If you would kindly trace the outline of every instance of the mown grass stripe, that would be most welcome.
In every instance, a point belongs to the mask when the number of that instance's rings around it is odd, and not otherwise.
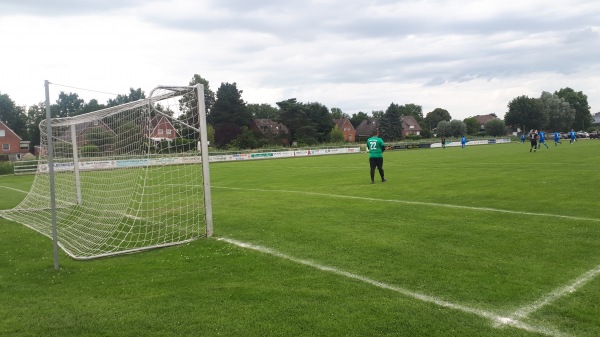
[[[377,201],[384,202],[426,206],[441,207],[472,210],[477,211],[506,213],[510,214],[536,216],[550,217],[573,220],[600,222],[600,218],[593,218],[572,216],[547,213],[540,213],[520,211],[509,210],[486,207],[479,207],[460,205],[425,202],[394,199],[382,199],[378,198],[343,195],[325,193],[301,191],[268,189],[244,188],[234,187],[212,186],[212,188],[228,189],[233,190],[240,190],[271,193],[273,192],[299,194],[351,199],[370,201]]]

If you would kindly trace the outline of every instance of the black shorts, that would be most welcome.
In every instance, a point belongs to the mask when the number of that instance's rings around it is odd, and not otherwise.
[[[383,164],[383,158],[381,157],[379,158],[369,158],[370,165],[371,169],[374,169],[376,167],[380,169],[382,168]]]

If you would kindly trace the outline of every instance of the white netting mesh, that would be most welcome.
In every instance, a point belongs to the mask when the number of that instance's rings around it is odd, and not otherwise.
[[[54,160],[55,202],[59,245],[69,255],[78,259],[84,259],[129,252],[186,242],[206,235],[203,180],[200,151],[200,131],[197,87],[172,88],[159,88],[152,92],[149,98],[78,116],[51,119]],[[41,151],[37,174],[27,196],[15,209],[0,212],[0,216],[19,222],[47,236],[52,238],[52,218],[50,196],[50,180],[47,151],[49,138],[46,133],[46,125],[44,120],[40,125],[41,135]],[[202,100],[199,107],[205,107]]]

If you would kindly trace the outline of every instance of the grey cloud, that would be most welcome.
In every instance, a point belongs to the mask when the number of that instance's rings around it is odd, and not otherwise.
[[[447,81],[445,78],[440,76],[436,76],[424,84],[424,86],[437,86],[445,84]]]
[[[600,33],[594,31],[589,27],[585,29],[568,33],[566,37],[565,38],[565,42],[570,44],[573,43],[581,42],[586,41],[593,41],[597,44],[600,39]]]

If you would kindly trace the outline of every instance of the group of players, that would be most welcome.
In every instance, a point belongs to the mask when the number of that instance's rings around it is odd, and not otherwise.
[[[375,168],[379,171],[382,183],[387,181],[384,175],[383,164],[383,153],[386,148],[383,140],[379,136],[378,130],[376,128],[371,136],[367,141],[367,151],[369,152],[370,172],[371,184],[375,184]],[[548,150],[548,146],[546,143],[546,136],[545,132],[532,129],[528,135],[531,145],[530,152],[534,152],[541,147],[542,143]],[[561,140],[561,136],[559,132],[554,132],[554,145],[562,144]],[[576,141],[576,132],[572,129],[569,133],[570,144]],[[467,139],[463,136],[461,140],[461,144],[464,149]],[[525,143],[525,132],[521,136],[521,142]],[[445,143],[445,138],[442,139],[443,148]]]
[[[548,149],[549,148],[545,141],[546,135],[544,131],[540,131],[532,129],[529,133],[528,136],[531,145],[530,152],[536,152],[536,150],[540,148],[542,144]],[[554,142],[555,146],[562,144],[561,137],[560,133],[555,131],[554,134]],[[576,141],[576,132],[572,129],[569,133],[570,144]],[[521,141],[524,142],[525,140],[525,136],[524,132],[521,136]]]

